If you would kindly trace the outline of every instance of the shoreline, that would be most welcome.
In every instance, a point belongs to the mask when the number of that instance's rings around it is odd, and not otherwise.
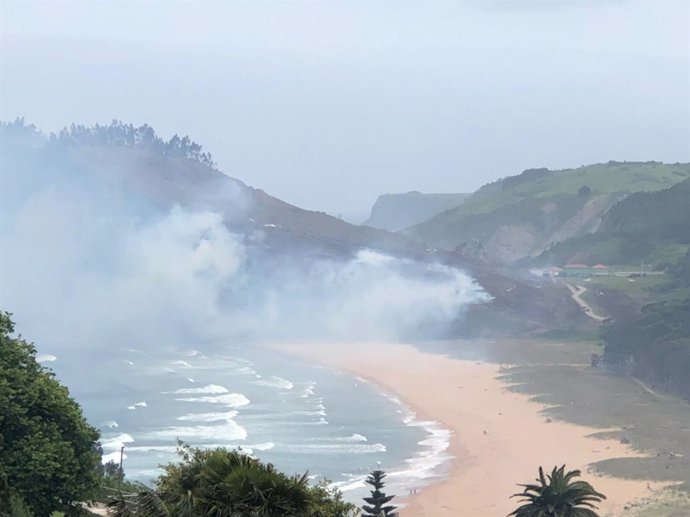
[[[410,345],[378,344],[288,344],[270,346],[278,350],[313,362],[347,371],[361,377],[393,395],[416,414],[417,419],[435,421],[452,433],[447,451],[452,460],[446,478],[430,479],[430,484],[420,487],[415,495],[397,494],[396,501],[406,504],[400,511],[401,517],[476,516],[492,517],[506,515],[518,505],[518,500],[509,496],[520,491],[518,484],[532,482],[541,464],[548,471],[555,465],[566,464],[568,469],[582,469],[582,479],[590,481],[596,489],[607,495],[607,500],[598,507],[602,516],[622,514],[634,503],[673,483],[622,479],[587,471],[592,463],[615,458],[638,458],[646,456],[615,439],[602,439],[593,435],[617,430],[604,427],[588,427],[546,417],[543,413],[549,406],[533,401],[534,396],[510,390],[511,385],[502,377],[505,371],[501,365],[471,360],[455,359],[444,355],[422,351]]]

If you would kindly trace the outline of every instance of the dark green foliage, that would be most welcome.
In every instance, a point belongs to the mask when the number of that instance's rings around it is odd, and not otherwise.
[[[578,195],[581,197],[587,197],[591,196],[592,192],[591,188],[589,186],[585,185],[578,189]]]
[[[353,509],[352,505],[343,502],[338,493],[323,486],[310,487],[306,476],[288,476],[278,471],[270,464],[266,464],[239,451],[222,449],[204,450],[180,446],[181,463],[167,465],[154,490],[143,487],[135,493],[122,493],[108,504],[115,517],[168,517],[292,517],[346,517]]]
[[[49,139],[52,146],[57,147],[66,147],[78,145],[94,146],[98,145],[118,147],[143,148],[166,156],[187,158],[212,168],[216,166],[210,153],[204,152],[201,145],[193,141],[187,136],[181,137],[174,135],[170,140],[165,141],[155,134],[154,129],[145,124],[139,127],[113,120],[109,125],[96,125],[92,127],[73,124],[68,128],[64,128],[57,134],[51,134]],[[23,118],[18,118],[13,122],[0,122],[0,135],[5,140],[11,141],[21,139],[39,139],[43,136],[34,125],[26,125]]]
[[[370,475],[365,482],[373,487],[370,497],[365,497],[364,500],[367,504],[362,506],[363,513],[361,517],[381,517],[382,515],[388,517],[394,517],[398,514],[394,513],[396,507],[388,504],[395,496],[388,496],[380,490],[385,486],[383,479],[387,476],[382,470],[375,470]]]
[[[146,125],[135,127],[131,124],[125,124],[114,119],[109,126],[96,125],[92,127],[72,124],[69,129],[65,128],[56,135],[51,135],[51,140],[54,144],[63,145],[100,145],[145,148],[164,155],[191,159],[209,167],[216,168],[210,153],[202,152],[202,146],[192,141],[188,136],[180,137],[176,134],[167,142],[158,137],[150,126]]]
[[[36,362],[34,346],[20,338],[13,338],[14,326],[9,313],[0,313],[0,508],[8,508],[10,499],[23,501],[32,513],[39,516],[47,515],[56,510],[68,511],[76,502],[86,499],[97,486],[99,475],[100,457],[97,446],[98,432],[86,423],[79,406],[69,395],[68,390],[57,381],[52,373]]]
[[[538,484],[519,485],[525,489],[520,493],[514,494],[513,497],[521,497],[522,505],[508,515],[510,516],[521,517],[599,517],[595,511],[597,507],[595,503],[599,503],[606,498],[603,494],[596,492],[589,483],[582,481],[571,481],[582,473],[578,470],[565,472],[565,464],[561,468],[554,467],[550,475],[545,476],[542,467],[539,467],[539,476],[536,480]]]
[[[675,303],[658,303],[645,306],[640,313],[632,318],[609,322],[602,327],[601,335],[606,344],[605,358],[608,363],[645,380],[660,388],[673,392],[690,399],[690,299]]]

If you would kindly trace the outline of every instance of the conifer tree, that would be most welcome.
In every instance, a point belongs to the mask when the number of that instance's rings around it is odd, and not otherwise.
[[[383,479],[386,475],[382,470],[374,470],[366,480],[365,482],[375,488],[371,492],[371,496],[363,498],[367,505],[362,506],[363,513],[361,517],[397,517],[397,513],[393,513],[396,507],[391,505],[387,505],[395,496],[388,496],[380,490],[385,486]]]

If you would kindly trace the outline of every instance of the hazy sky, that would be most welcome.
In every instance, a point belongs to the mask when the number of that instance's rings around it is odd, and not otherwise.
[[[690,1],[663,0],[428,1],[190,2],[12,2],[0,0],[0,119],[23,117],[50,132],[70,123],[106,123],[115,118],[136,124],[150,123],[165,139],[175,133],[188,134],[214,154],[221,170],[297,205],[351,217],[364,216],[379,193],[411,190],[460,192],[474,190],[484,182],[531,167],[562,168],[611,159],[690,161]]]

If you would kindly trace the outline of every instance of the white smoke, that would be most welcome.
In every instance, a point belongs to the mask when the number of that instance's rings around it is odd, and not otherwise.
[[[3,168],[3,183],[13,195],[10,201],[0,203],[0,308],[12,311],[23,334],[55,351],[62,347],[87,347],[112,346],[144,348],[239,339],[399,339],[421,327],[439,328],[455,319],[467,305],[487,300],[485,292],[465,274],[447,266],[423,264],[361,249],[354,257],[305,260],[257,253],[251,238],[231,233],[225,224],[229,214],[201,208],[191,211],[176,207],[164,211],[144,209],[108,184],[73,181],[77,174],[56,172],[47,179],[34,171],[37,181],[29,185],[11,170]],[[233,205],[247,207],[247,199],[236,199]]]

